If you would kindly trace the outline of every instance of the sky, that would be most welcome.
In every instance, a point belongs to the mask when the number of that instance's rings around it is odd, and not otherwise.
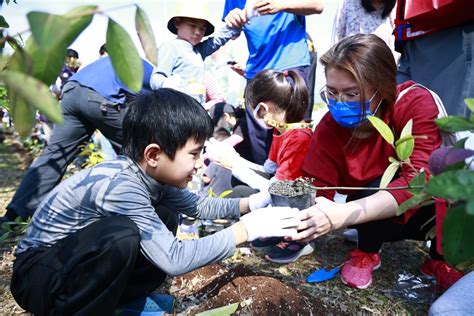
[[[18,5],[10,1],[9,5],[3,4],[1,12],[11,27],[7,31],[11,35],[30,29],[25,15],[31,11],[40,11],[55,14],[62,14],[78,6],[90,4],[98,4],[100,9],[105,11],[106,16],[96,14],[91,24],[82,33],[70,47],[78,51],[83,66],[95,61],[98,57],[99,48],[105,41],[108,16],[125,28],[131,36],[139,50],[140,54],[144,56],[135,29],[134,21],[135,11],[135,4],[139,5],[147,14],[154,32],[156,40],[158,46],[165,41],[172,39],[174,35],[168,31],[166,24],[176,11],[176,1],[172,0],[142,1],[111,0],[91,1],[70,0],[66,1],[62,0],[36,1],[17,0]],[[307,31],[314,40],[319,56],[329,48],[333,21],[339,0],[324,0],[325,8],[322,14],[307,16]],[[244,63],[247,57],[247,50],[244,36],[240,36],[236,41],[230,41],[226,46],[235,54],[235,59]],[[218,28],[221,24],[224,0],[208,0],[210,21]],[[316,82],[316,92],[325,84],[323,68],[318,64]],[[195,5],[204,0],[188,0]],[[25,33],[24,38],[28,37],[29,33]],[[12,53],[6,48],[5,53]]]

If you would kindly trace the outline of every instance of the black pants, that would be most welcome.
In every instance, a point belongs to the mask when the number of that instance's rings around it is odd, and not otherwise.
[[[435,209],[434,205],[429,205],[421,208],[414,214],[410,218],[407,223],[396,223],[393,218],[383,219],[349,227],[354,228],[358,230],[358,248],[363,251],[374,253],[379,251],[384,242],[393,242],[407,239],[418,240],[426,240],[426,235],[435,225]],[[358,199],[374,194],[374,190],[364,190],[352,195],[347,198],[350,201]],[[436,252],[436,241],[432,239],[430,251],[430,256],[435,259],[440,259],[443,257]],[[370,187],[379,187],[380,178],[367,185]]]
[[[33,248],[19,255],[15,261],[11,283],[11,291],[18,304],[24,309],[37,315],[112,315],[117,305],[145,295],[156,289],[166,279],[166,274],[146,259],[140,250],[139,228],[128,218],[123,216],[113,216],[102,219],[67,237],[50,247]],[[178,221],[176,214],[166,209],[160,208],[158,212],[163,221],[171,231],[176,232]]]

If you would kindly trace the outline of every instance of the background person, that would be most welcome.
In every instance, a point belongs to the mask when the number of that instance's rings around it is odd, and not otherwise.
[[[273,0],[262,1],[226,0],[224,9],[223,18],[228,25],[236,27],[243,25],[242,29],[248,44],[249,55],[245,69],[240,70],[247,80],[252,79],[260,70],[271,69],[278,71],[291,70],[297,70],[309,88],[310,68],[311,60],[306,35],[306,25],[305,16],[323,12],[323,2],[319,0],[296,0],[292,1],[288,0],[279,1]],[[244,135],[250,137],[244,141],[250,143],[252,155],[245,158],[258,164],[263,164],[268,156],[272,138],[272,132],[260,126],[248,107],[246,107],[246,128],[248,132]],[[310,115],[304,119],[311,119],[312,108],[313,104],[308,104],[311,110],[306,112]]]

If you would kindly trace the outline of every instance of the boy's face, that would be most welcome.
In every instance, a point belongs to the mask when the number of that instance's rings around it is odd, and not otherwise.
[[[189,42],[194,46],[201,42],[206,30],[207,23],[205,21],[198,19],[180,18],[176,21],[177,37],[180,39],[185,40]]]
[[[204,145],[203,143],[198,143],[193,139],[189,139],[185,145],[176,151],[174,160],[171,160],[163,151],[161,154],[162,156],[159,161],[159,165],[154,172],[153,177],[160,182],[180,188],[186,188],[188,184],[192,179],[192,177],[202,165],[200,154]]]

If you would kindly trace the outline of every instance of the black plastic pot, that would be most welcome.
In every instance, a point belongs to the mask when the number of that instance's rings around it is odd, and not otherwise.
[[[287,206],[301,210],[308,208],[314,204],[315,200],[315,192],[310,192],[305,194],[291,197],[270,193],[272,201],[272,206]]]

